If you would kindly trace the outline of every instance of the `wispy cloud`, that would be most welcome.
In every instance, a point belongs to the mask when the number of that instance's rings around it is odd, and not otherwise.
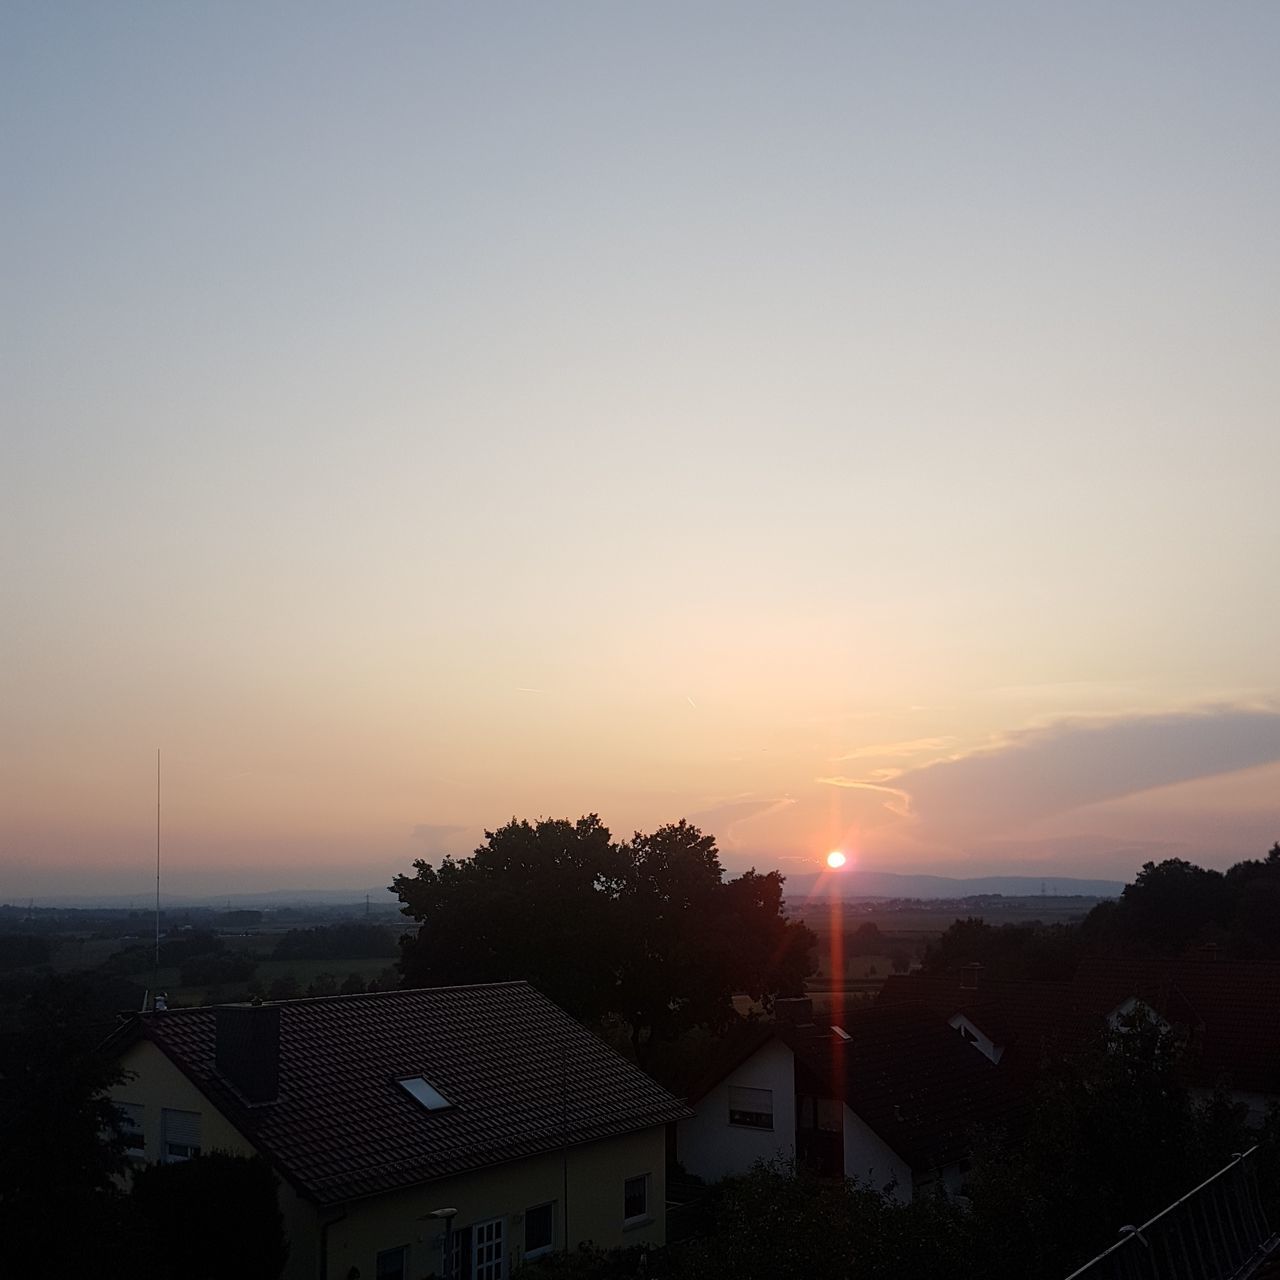
[[[1008,831],[1063,812],[1152,789],[1256,767],[1280,760],[1280,711],[1267,708],[1214,707],[1180,713],[1069,720],[1013,734],[992,748],[901,772],[894,785],[909,796],[912,816],[932,828],[958,833]]]
[[[832,758],[835,764],[862,759],[906,759],[921,755],[934,754],[954,747],[957,741],[953,736],[923,738],[863,746]]]
[[[747,798],[743,797],[715,805],[689,815],[689,820],[707,832],[715,834],[721,847],[733,851],[740,841],[739,830],[745,824],[762,819],[794,805],[795,801],[789,797],[773,798]]]
[[[868,779],[839,776],[816,777],[815,782],[821,785],[880,793],[891,798],[884,804],[888,810],[907,816],[911,810],[911,798],[908,792],[900,788],[889,786],[882,782]]]
[[[412,828],[411,838],[435,847],[448,846],[455,846],[459,843],[457,837],[475,829],[463,824],[441,824],[419,823]]]

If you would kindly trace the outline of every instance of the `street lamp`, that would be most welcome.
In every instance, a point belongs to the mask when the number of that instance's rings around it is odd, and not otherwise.
[[[442,1207],[430,1211],[424,1215],[425,1219],[443,1220],[445,1224],[445,1232],[443,1246],[443,1256],[442,1275],[445,1280],[453,1280],[452,1253],[452,1222],[458,1211],[455,1207]]]

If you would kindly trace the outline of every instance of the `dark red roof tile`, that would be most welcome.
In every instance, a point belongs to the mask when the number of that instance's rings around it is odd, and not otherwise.
[[[321,1203],[341,1201],[667,1123],[690,1114],[686,1107],[527,984],[515,983],[413,990],[279,1002],[279,1096],[276,1102],[250,1106],[215,1070],[215,1009],[172,1010],[141,1017],[140,1027],[279,1168],[302,1193]],[[452,1105],[432,1112],[408,1095],[397,1081],[420,1074]]]

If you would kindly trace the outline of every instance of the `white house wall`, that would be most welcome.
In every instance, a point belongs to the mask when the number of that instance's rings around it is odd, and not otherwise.
[[[794,1057],[791,1050],[779,1040],[771,1040],[720,1082],[695,1105],[696,1116],[678,1123],[677,1158],[687,1171],[710,1182],[748,1172],[758,1161],[794,1160],[796,1123],[795,1110]],[[729,1087],[768,1089],[773,1093],[773,1130],[766,1130],[729,1124]]]
[[[846,1177],[859,1179],[878,1189],[886,1189],[893,1185],[893,1195],[902,1203],[908,1203],[912,1199],[913,1184],[910,1166],[900,1157],[859,1117],[846,1105],[844,1109],[844,1171]]]

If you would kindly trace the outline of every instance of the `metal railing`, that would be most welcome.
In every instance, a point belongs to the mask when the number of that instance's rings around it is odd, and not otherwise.
[[[1277,1247],[1280,1240],[1268,1225],[1257,1181],[1254,1146],[1140,1227],[1127,1226],[1121,1229],[1122,1240],[1068,1276],[1066,1280],[1245,1280]]]

